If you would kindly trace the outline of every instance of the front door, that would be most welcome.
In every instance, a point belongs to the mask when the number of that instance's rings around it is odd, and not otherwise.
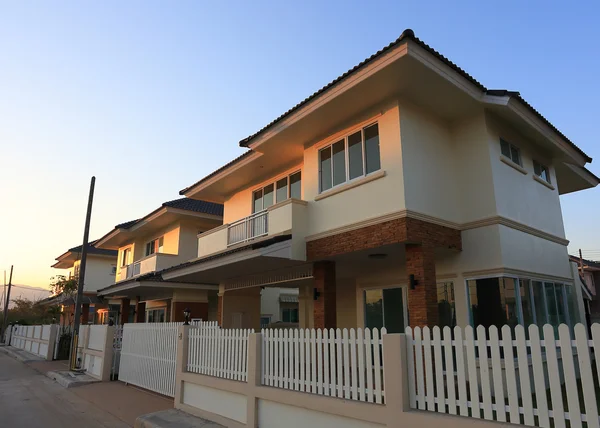
[[[364,300],[365,328],[375,328],[379,329],[385,327],[388,333],[404,333],[406,322],[406,316],[407,312],[405,294],[404,288],[400,287],[389,288],[369,289],[364,291]]]

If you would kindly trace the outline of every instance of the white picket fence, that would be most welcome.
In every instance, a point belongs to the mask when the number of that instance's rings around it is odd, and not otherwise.
[[[600,358],[595,359],[595,371],[592,365],[593,357],[600,352],[600,324],[592,325],[592,340],[588,339],[587,328],[580,324],[575,325],[573,341],[568,326],[563,324],[558,327],[558,340],[552,326],[545,324],[541,340],[539,327],[532,324],[529,328],[504,326],[499,333],[496,327],[485,328],[481,326],[475,330],[471,327],[450,329],[446,326],[441,334],[439,327],[406,329],[408,350],[407,355],[410,404],[412,408],[533,426],[550,427],[566,427],[581,427],[584,422],[591,428],[600,428],[596,391],[598,381],[597,374],[600,368]]]
[[[248,369],[247,363],[248,347],[248,337],[254,330],[246,329],[220,329],[216,323],[204,323],[198,326],[192,326],[189,331],[188,360],[187,371],[195,373],[246,382]]]
[[[128,383],[171,397],[175,396],[175,383],[177,356],[177,345],[178,329],[183,323],[169,322],[171,323],[126,323],[123,328],[122,346],[120,354],[119,375],[119,380]]]
[[[386,400],[383,383],[382,342],[380,332],[376,329],[341,330],[265,329],[262,332],[262,384],[269,386],[311,393],[321,395],[381,404]],[[382,328],[381,335],[386,334],[386,328]]]

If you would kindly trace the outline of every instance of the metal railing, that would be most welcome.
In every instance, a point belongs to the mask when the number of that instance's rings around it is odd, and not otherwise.
[[[268,234],[268,214],[267,210],[263,210],[230,224],[228,228],[228,246],[248,241]]]
[[[141,270],[141,263],[140,261],[132,263],[126,266],[126,277],[127,279],[131,278],[140,274]]]

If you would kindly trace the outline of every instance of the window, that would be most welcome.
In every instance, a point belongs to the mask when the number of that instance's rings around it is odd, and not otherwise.
[[[446,326],[452,328],[456,326],[456,318],[454,294],[454,284],[451,282],[437,283],[437,291],[438,309],[439,321],[438,325],[442,328]]]
[[[403,292],[402,288],[390,288],[386,289],[377,289],[365,290],[364,295],[364,301],[365,327],[370,329],[375,328],[379,329],[385,327],[388,333],[404,333],[405,325],[405,313]]]
[[[298,323],[299,321],[299,312],[298,308],[284,308],[282,311],[282,321],[286,323]]]
[[[75,280],[79,280],[80,266],[79,262],[78,264],[74,265],[73,272],[73,277]]]
[[[509,143],[502,139],[500,139],[501,147],[501,151],[502,155],[512,160],[512,161],[520,166],[522,166],[521,156],[519,148]]]
[[[253,192],[253,213],[259,212],[275,204],[291,198],[300,199],[301,197],[301,172],[298,171],[283,178],[260,189]]]
[[[149,323],[156,323],[161,322],[159,323],[165,322],[166,308],[161,308],[157,309],[152,309],[146,310],[146,322]]]
[[[155,253],[162,253],[163,251],[164,237],[160,237],[153,240],[147,243],[146,246],[145,255],[148,256]]]
[[[271,321],[271,316],[261,316],[260,321],[261,329],[263,328],[267,328]]]
[[[123,267],[129,264],[129,261],[131,252],[131,248],[127,248],[122,251],[121,266],[122,267]]]
[[[551,183],[549,169],[544,165],[534,160],[533,162],[535,175],[550,184]]]
[[[333,187],[343,183],[379,170],[381,168],[380,159],[380,149],[378,128],[378,124],[375,123],[349,135],[320,150],[319,153],[319,180],[320,192],[326,191]]]
[[[540,326],[547,324],[553,325],[556,331],[561,323],[566,323],[572,328],[576,322],[577,316],[577,310],[572,285],[560,283],[538,281],[524,278],[499,277],[501,278],[487,278],[467,281],[469,303],[471,311],[472,325],[476,327],[480,325],[487,327],[494,325],[499,328],[506,324],[512,327],[518,324],[526,326],[534,323]]]
[[[116,266],[112,266],[111,269],[111,274],[114,275],[115,275],[117,271],[117,267]]]

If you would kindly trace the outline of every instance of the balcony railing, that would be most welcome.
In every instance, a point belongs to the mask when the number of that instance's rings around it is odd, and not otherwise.
[[[263,210],[233,223],[228,226],[228,246],[248,241],[268,234],[268,210]]]
[[[133,263],[126,266],[126,277],[127,279],[131,278],[140,274],[141,270],[141,261],[138,261]]]

